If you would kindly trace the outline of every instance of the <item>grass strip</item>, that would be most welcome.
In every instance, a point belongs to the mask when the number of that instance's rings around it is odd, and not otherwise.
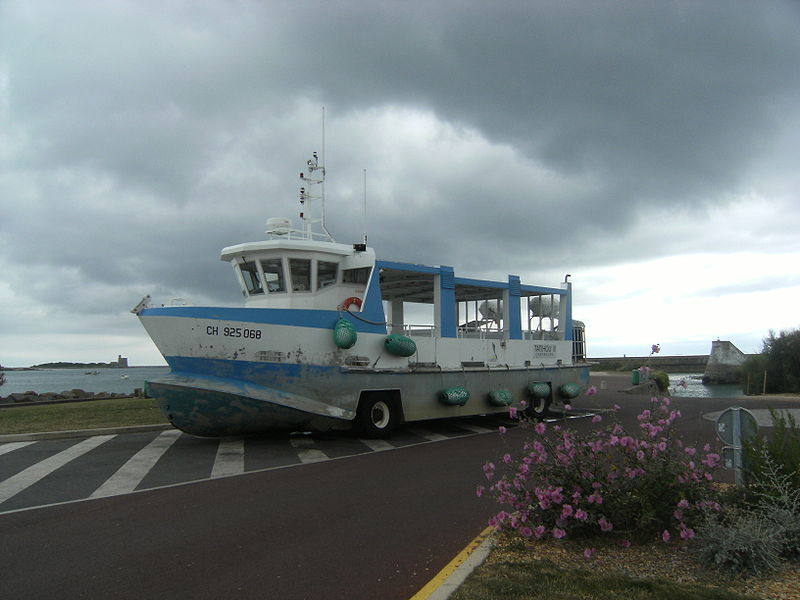
[[[699,584],[674,582],[663,579],[641,579],[620,575],[599,574],[590,570],[563,567],[547,559],[534,559],[515,556],[499,559],[491,557],[469,577],[450,600],[533,600],[537,599],[556,600],[617,600],[621,598],[628,600],[720,600],[756,600],[754,596],[743,595],[723,589]]]
[[[157,400],[149,398],[115,398],[83,402],[17,407],[0,409],[0,435],[26,433],[60,431],[70,430],[157,424],[168,422],[159,409]]]

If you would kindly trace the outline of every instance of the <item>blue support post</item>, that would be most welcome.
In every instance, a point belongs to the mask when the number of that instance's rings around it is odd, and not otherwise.
[[[562,287],[566,289],[566,296],[562,296],[562,301],[565,301],[566,308],[561,315],[560,315],[564,322],[563,323],[559,322],[559,326],[564,332],[564,340],[573,341],[573,330],[572,307],[572,289],[571,284],[568,280],[562,283]]]
[[[507,335],[508,339],[522,339],[521,316],[520,309],[521,287],[520,277],[513,275],[508,275],[508,288],[506,302],[506,316],[507,320],[506,327]]]
[[[439,322],[440,328],[440,335],[445,338],[453,338],[457,337],[457,323],[455,289],[455,281],[454,268],[441,265],[439,274],[438,299]]]

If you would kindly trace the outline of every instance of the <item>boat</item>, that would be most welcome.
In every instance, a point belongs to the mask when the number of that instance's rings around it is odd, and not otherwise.
[[[516,409],[541,419],[555,402],[570,402],[588,385],[589,367],[585,360],[584,324],[572,319],[572,286],[569,275],[556,286],[528,285],[512,274],[498,281],[460,277],[450,267],[381,260],[366,241],[350,244],[336,242],[324,223],[324,167],[315,152],[301,178],[299,228],[288,218],[268,218],[265,239],[225,247],[219,258],[230,264],[244,299],[242,307],[195,306],[185,300],[159,305],[146,295],[133,310],[170,367],[168,375],[145,382],[145,394],[156,399],[174,427],[199,437],[253,434],[277,430],[308,431],[354,428],[364,437],[387,437],[403,422],[501,413]],[[411,317],[422,304],[432,317],[416,325]],[[312,216],[312,204],[322,207]]]

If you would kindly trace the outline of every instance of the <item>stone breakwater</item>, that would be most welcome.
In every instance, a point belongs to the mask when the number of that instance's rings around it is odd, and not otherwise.
[[[13,393],[4,397],[0,397],[0,406],[5,405],[30,404],[46,404],[64,402],[72,402],[113,398],[130,397],[131,394],[103,392],[89,392],[79,389],[73,389],[57,393],[53,392],[38,393],[33,391],[28,391],[21,393]],[[142,397],[143,395],[140,389],[135,389],[133,397]]]

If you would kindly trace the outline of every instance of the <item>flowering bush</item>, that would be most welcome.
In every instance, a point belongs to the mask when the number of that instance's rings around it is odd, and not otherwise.
[[[638,416],[638,431],[630,432],[614,419],[611,423],[582,436],[558,425],[523,421],[532,434],[524,443],[519,454],[506,453],[497,465],[488,461],[483,468],[487,484],[478,487],[477,495],[490,494],[503,508],[490,519],[490,525],[525,538],[561,538],[568,536],[587,538],[599,535],[617,535],[625,545],[632,539],[692,539],[695,534],[695,522],[705,509],[719,510],[719,505],[712,501],[712,473],[721,461],[708,445],[701,451],[686,445],[676,436],[673,425],[681,413],[671,408],[669,399],[653,398],[651,407]],[[604,419],[598,415],[591,419],[597,424]],[[587,393],[597,392],[593,387]]]

